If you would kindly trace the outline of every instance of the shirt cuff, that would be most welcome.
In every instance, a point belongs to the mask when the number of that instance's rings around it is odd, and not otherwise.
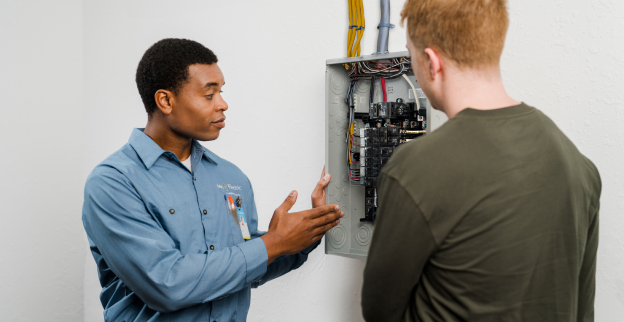
[[[321,240],[319,238],[319,240],[307,248],[300,252],[303,253],[301,254],[307,255],[315,249],[320,244]]]
[[[246,267],[247,269],[245,281],[247,285],[250,284],[264,275],[267,271],[268,255],[266,247],[262,238],[255,238],[251,240],[237,245],[242,252],[246,262]]]

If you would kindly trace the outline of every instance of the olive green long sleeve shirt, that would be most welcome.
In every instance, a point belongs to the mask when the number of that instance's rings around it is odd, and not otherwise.
[[[485,111],[467,108],[433,133],[400,147],[383,169],[378,183],[379,209],[365,270],[362,297],[363,314],[367,321],[528,321],[532,322],[593,321],[596,257],[598,242],[598,215],[601,184],[597,169],[574,145],[547,116],[535,108],[522,104],[517,106]]]

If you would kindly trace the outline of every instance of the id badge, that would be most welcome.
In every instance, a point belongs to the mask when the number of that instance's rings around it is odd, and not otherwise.
[[[251,239],[245,214],[243,208],[242,203],[242,199],[240,195],[234,195],[226,194],[225,198],[228,205],[228,208],[238,224],[241,230],[242,235],[245,240]]]

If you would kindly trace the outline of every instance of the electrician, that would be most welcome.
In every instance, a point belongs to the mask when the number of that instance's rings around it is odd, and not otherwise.
[[[378,182],[379,206],[376,224],[365,268],[362,296],[363,315],[367,321],[513,321],[548,322],[593,321],[597,246],[601,181],[597,169],[543,112],[508,96],[504,88],[499,65],[509,21],[505,0],[407,0],[401,18],[407,21],[407,46],[416,78],[434,108],[446,113],[450,120],[433,133],[401,146],[383,168]]]
[[[97,267],[102,288],[101,297],[106,321],[246,321],[250,300],[250,290],[301,266],[326,232],[338,224],[343,214],[336,205],[325,205],[324,187],[330,182],[330,175],[322,176],[312,194],[313,209],[294,213],[288,213],[298,197],[296,191],[291,192],[282,205],[275,210],[267,233],[258,231],[258,218],[251,183],[239,168],[205,148],[198,141],[214,141],[225,126],[225,111],[229,108],[220,93],[225,81],[213,52],[197,42],[184,39],[163,39],[149,48],[140,61],[136,74],[136,83],[148,115],[146,129],[134,129],[128,143],[97,166],[87,179],[84,195],[83,222]]]

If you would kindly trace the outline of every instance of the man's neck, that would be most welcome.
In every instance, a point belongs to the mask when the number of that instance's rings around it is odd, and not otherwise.
[[[144,131],[150,138],[164,150],[171,151],[177,156],[179,160],[185,160],[190,157],[192,146],[192,139],[187,137],[183,137],[176,133],[164,122],[158,119],[153,116],[149,119]]]
[[[445,75],[446,79],[442,86],[442,91],[449,94],[442,95],[441,109],[446,113],[449,119],[453,117],[466,108],[471,108],[481,110],[489,110],[518,105],[521,104],[509,96],[504,88],[499,68],[497,67],[485,71],[463,70],[464,71],[453,70],[449,75]]]

